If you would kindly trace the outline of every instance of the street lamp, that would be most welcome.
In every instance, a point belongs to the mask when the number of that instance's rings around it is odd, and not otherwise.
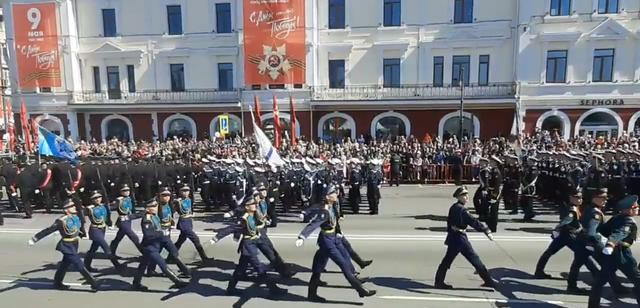
[[[463,130],[463,126],[464,98],[464,67],[461,67],[460,72],[459,80],[460,84],[461,95],[460,96],[460,104],[459,125],[459,134],[458,139],[460,147],[462,147]]]

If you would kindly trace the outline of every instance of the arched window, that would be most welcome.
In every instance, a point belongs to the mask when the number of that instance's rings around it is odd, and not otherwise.
[[[119,140],[124,142],[128,142],[131,138],[129,131],[129,126],[125,121],[121,119],[116,118],[108,121],[106,125],[107,125],[106,134],[106,139],[109,140],[115,138]]]
[[[57,117],[48,114],[44,114],[35,118],[34,121],[44,128],[61,137],[65,137],[64,127],[61,120]]]
[[[333,112],[325,115],[319,119],[318,126],[318,136],[326,142],[335,143],[341,142],[348,137],[355,141],[356,130],[355,123],[353,118],[347,114],[337,112]]]
[[[274,121],[274,113],[269,113],[261,116],[262,121],[262,127],[264,131],[269,137],[273,137]],[[288,113],[279,112],[280,125],[281,129],[281,137],[286,138],[285,136],[289,136],[291,131],[290,128],[291,127],[290,116]],[[296,121],[296,136],[299,137],[301,133],[299,121]]]
[[[440,120],[439,127],[439,135],[443,140],[447,140],[455,136],[459,139],[460,127],[460,111],[455,111],[457,112],[452,112],[446,115]],[[462,135],[467,137],[469,139],[480,136],[480,123],[478,118],[472,114],[468,112],[463,112]]]
[[[371,135],[377,139],[381,139],[394,138],[400,136],[408,136],[410,133],[410,123],[408,119],[405,115],[395,112],[389,112],[381,113],[373,119],[371,126]]]
[[[116,138],[121,141],[126,142],[134,140],[133,126],[130,120],[126,117],[119,115],[114,114],[108,116],[103,119],[101,125],[102,137],[107,140],[114,138]]]
[[[568,116],[563,112],[555,109],[546,112],[541,115],[538,119],[536,124],[536,128],[545,131],[553,132],[557,132],[559,136],[566,139],[570,137],[570,129],[571,123]]]
[[[196,138],[196,125],[195,121],[191,118],[185,115],[181,114],[174,114],[165,119],[163,125],[163,130],[165,139],[171,139],[175,137],[183,139],[187,139]]]
[[[229,132],[228,137],[233,138],[237,136],[242,134],[242,120],[238,117],[234,115],[230,114],[226,114],[229,118]],[[219,118],[221,116],[217,116],[210,122],[210,134],[213,138],[216,132],[220,132],[220,125]]]
[[[589,115],[584,118],[581,123],[579,130],[579,136],[589,135],[595,138],[602,136],[603,137],[618,136],[619,131],[619,127],[615,117],[610,114],[602,112],[597,112]]]

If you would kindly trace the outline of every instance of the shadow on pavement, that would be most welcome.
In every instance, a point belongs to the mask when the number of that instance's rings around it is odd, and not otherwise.
[[[520,228],[505,228],[505,231],[522,231],[528,233],[542,234],[546,234],[550,235],[552,231],[553,228],[537,227],[522,227]]]
[[[2,289],[0,289],[0,293],[2,293],[22,288],[33,290],[56,290],[53,286],[53,280],[48,278],[32,278],[30,279],[16,280],[12,285]],[[71,287],[70,289],[63,292],[78,292],[93,293],[93,291],[86,289],[79,289],[76,287]]]
[[[558,305],[552,304],[545,301],[541,301],[533,299],[522,299],[515,295],[518,293],[541,295],[552,295],[565,293],[563,290],[530,284],[518,280],[528,279],[532,278],[531,274],[519,270],[507,268],[496,268],[488,270],[493,278],[499,280],[495,291],[498,292],[511,301],[507,303],[501,304],[496,303],[497,306],[502,307],[540,307],[541,305],[545,307],[563,307]],[[520,300],[525,302],[517,302]]]

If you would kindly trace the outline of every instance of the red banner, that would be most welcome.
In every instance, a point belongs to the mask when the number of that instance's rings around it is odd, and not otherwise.
[[[15,41],[15,47],[19,78],[18,87],[31,89],[39,87],[61,87],[60,55],[59,51],[57,15],[56,3],[50,2],[48,3],[13,4],[12,13]]]
[[[244,0],[243,22],[244,30],[245,74],[245,85],[281,84],[305,84],[305,61],[306,57],[305,36],[305,0]]]

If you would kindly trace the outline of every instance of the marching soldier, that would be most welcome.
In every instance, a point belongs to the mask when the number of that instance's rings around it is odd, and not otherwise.
[[[118,213],[118,218],[115,225],[119,228],[115,238],[111,241],[110,248],[111,252],[115,255],[120,242],[124,238],[125,234],[142,254],[142,246],[140,245],[140,241],[138,237],[131,227],[131,221],[140,218],[141,216],[136,214],[132,199],[130,196],[130,187],[125,183],[120,190],[121,195],[113,201]]]
[[[249,264],[257,271],[258,275],[257,284],[266,284],[269,290],[271,296],[280,296],[286,294],[287,290],[278,287],[275,282],[268,277],[266,267],[258,258],[258,251],[262,245],[264,249],[268,249],[266,242],[260,240],[261,235],[259,228],[263,223],[256,217],[257,203],[255,198],[251,197],[244,202],[245,212],[241,219],[242,238],[238,250],[242,254],[235,269],[226,291],[228,295],[238,295],[239,291],[236,288],[238,282],[244,275]]]
[[[85,236],[84,232],[81,228],[80,218],[77,214],[74,202],[70,198],[64,202],[63,208],[65,215],[59,218],[50,226],[35,234],[28,242],[30,246],[34,246],[36,242],[57,231],[62,237],[56,246],[56,250],[60,251],[63,256],[62,261],[58,264],[57,269],[54,275],[54,288],[61,290],[68,290],[70,286],[63,284],[64,277],[70,265],[74,265],[79,271],[84,278],[90,285],[93,291],[97,291],[99,287],[98,281],[92,276],[84,265],[78,253],[78,247],[79,239]]]
[[[510,211],[510,214],[517,214],[519,206],[518,205],[518,194],[520,186],[520,174],[521,172],[517,157],[509,155],[507,160],[508,164],[505,168],[505,172],[503,188],[503,195],[504,205],[506,210]]]
[[[615,276],[616,269],[622,271],[625,275],[633,284],[633,291],[637,301],[640,300],[640,274],[637,268],[637,262],[632,254],[631,247],[637,238],[637,233],[638,229],[633,217],[638,216],[638,195],[631,195],[623,199],[618,203],[617,207],[619,214],[610,219],[602,228],[605,244],[602,250],[603,260],[601,263],[602,269],[596,279],[589,297],[589,307],[593,308],[600,307],[600,300],[602,288],[611,276]]]
[[[160,217],[158,215],[158,203],[154,201],[146,203],[146,213],[142,218],[141,223],[143,235],[143,239],[141,244],[143,247],[143,255],[132,284],[132,289],[135,290],[145,291],[149,289],[141,283],[145,269],[152,263],[157,264],[165,275],[174,283],[173,287],[181,288],[187,286],[189,283],[180,279],[167,265],[165,261],[160,255],[160,251],[163,245],[164,237],[168,235],[169,230],[163,229]]]
[[[174,243],[178,251],[187,239],[191,240],[203,263],[213,260],[213,258],[208,257],[206,254],[198,236],[193,229],[193,224],[192,220],[193,216],[193,202],[189,195],[190,193],[190,189],[187,184],[180,188],[180,197],[174,201],[174,209],[179,215],[177,226],[177,229],[181,231],[178,240]]]
[[[552,232],[552,241],[538,261],[535,273],[535,278],[542,279],[552,279],[551,275],[545,273],[545,268],[548,260],[565,246],[572,250],[576,254],[584,253],[584,246],[580,245],[577,238],[582,230],[580,222],[582,210],[581,208],[582,202],[582,194],[579,187],[575,187],[569,198],[569,209],[567,214],[560,223],[556,226]],[[585,291],[577,287],[577,276],[568,278],[567,292],[574,294],[584,294]],[[595,264],[591,259],[586,259],[585,264],[590,271],[594,274],[599,271]]]
[[[451,289],[454,287],[445,283],[445,277],[447,272],[457,255],[460,253],[471,263],[479,275],[484,281],[483,287],[495,288],[495,284],[487,269],[473,249],[466,234],[466,230],[469,225],[478,231],[484,233],[491,240],[493,240],[493,236],[490,230],[468,212],[465,206],[468,200],[468,192],[465,186],[457,188],[453,195],[458,200],[450,208],[447,220],[447,236],[445,243],[448,247],[445,255],[437,270],[435,278],[435,288],[442,289]]]
[[[98,248],[101,248],[111,261],[116,269],[120,269],[122,265],[118,262],[117,258],[113,255],[111,250],[105,239],[105,231],[107,226],[111,227],[112,223],[109,209],[106,205],[102,204],[102,194],[97,191],[93,191],[90,197],[92,203],[86,207],[86,213],[90,222],[89,233],[89,237],[92,241],[90,248],[85,255],[84,264],[87,269],[91,272],[97,272],[98,270],[90,266]]]
[[[491,175],[491,168],[489,164],[489,160],[484,158],[480,158],[480,164],[481,168],[479,174],[479,185],[474,195],[473,199],[473,203],[475,211],[480,221],[485,222],[488,220],[489,212],[489,182]]]
[[[494,156],[491,158],[495,165],[491,170],[491,171],[488,183],[488,192],[486,209],[488,216],[486,222],[489,228],[493,233],[497,232],[497,226],[499,218],[499,205],[502,193],[502,189],[501,185],[503,181],[501,172],[499,168],[504,163],[498,158]]]
[[[376,294],[376,290],[368,290],[364,288],[361,281],[355,276],[353,267],[345,256],[348,257],[348,253],[342,243],[341,237],[336,232],[338,217],[333,207],[337,200],[337,192],[334,185],[331,185],[326,188],[324,193],[325,197],[324,205],[321,209],[319,214],[302,230],[296,241],[296,247],[302,246],[304,242],[317,228],[321,229],[318,238],[318,244],[319,248],[315,255],[313,260],[312,275],[309,283],[308,294],[308,300],[314,302],[325,302],[327,300],[317,295],[317,290],[321,283],[320,277],[330,259],[339,266],[341,271],[347,280],[358,293],[360,297],[368,297]]]
[[[256,208],[255,217],[262,223],[257,226],[260,232],[260,240],[266,245],[259,245],[258,247],[263,254],[269,260],[276,271],[284,278],[291,278],[294,274],[276,250],[272,242],[268,236],[268,228],[277,226],[277,215],[274,206],[267,201],[267,187],[261,182],[253,196],[258,203]]]
[[[382,181],[383,176],[381,171],[379,162],[374,160],[371,165],[367,173],[367,199],[369,206],[371,215],[377,215],[379,208],[380,192],[380,188]]]
[[[190,277],[190,271],[186,266],[179,258],[179,254],[178,250],[172,241],[170,235],[170,231],[175,223],[173,219],[173,213],[170,201],[171,199],[171,193],[168,187],[165,187],[160,189],[158,200],[158,215],[160,219],[162,231],[164,235],[161,239],[160,246],[160,250],[163,248],[169,252],[168,259],[175,262],[183,276]],[[152,276],[157,275],[155,271],[156,265],[155,261],[150,261],[147,270],[147,275]]]

